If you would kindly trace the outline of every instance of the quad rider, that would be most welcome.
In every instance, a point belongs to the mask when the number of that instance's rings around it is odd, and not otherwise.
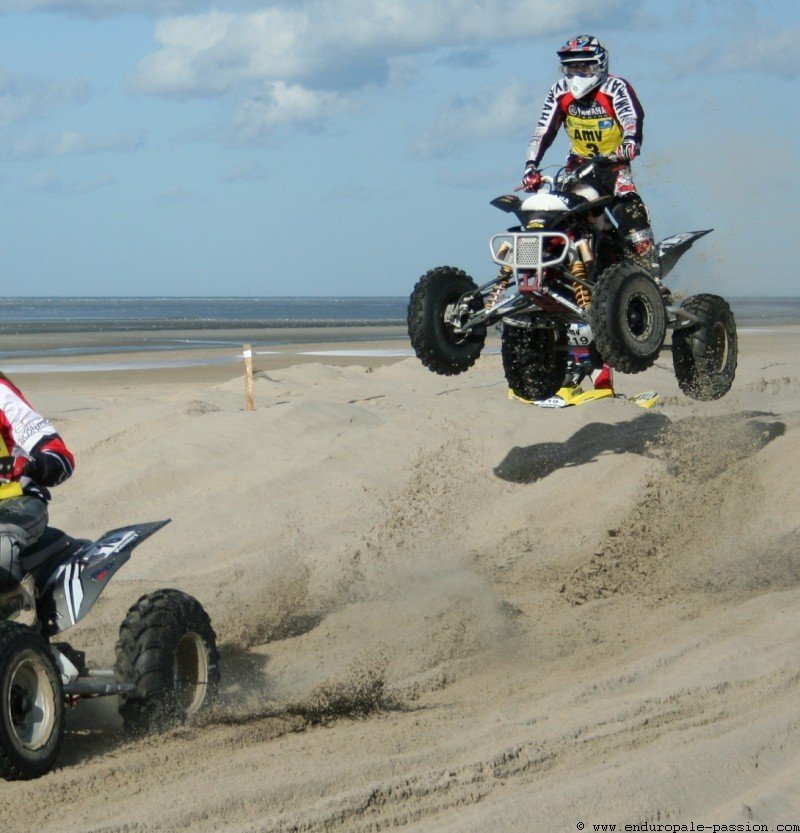
[[[22,552],[41,537],[48,523],[49,487],[59,484],[71,476],[75,460],[49,419],[37,413],[19,390],[4,374],[0,373],[0,618],[11,618],[31,625],[35,623],[35,601],[32,577],[24,574],[21,557]]]
[[[538,166],[563,124],[571,145],[566,166],[569,171],[593,159],[603,157],[607,164],[598,165],[582,180],[602,193],[617,197],[612,213],[631,256],[647,268],[660,286],[660,269],[648,213],[632,179],[630,162],[641,153],[644,113],[635,91],[628,81],[608,73],[609,53],[595,36],[577,35],[567,40],[557,52],[563,76],[549,90],[536,128],[528,146],[522,188],[527,191],[536,191],[543,181]],[[610,368],[602,373],[604,386],[610,386]]]

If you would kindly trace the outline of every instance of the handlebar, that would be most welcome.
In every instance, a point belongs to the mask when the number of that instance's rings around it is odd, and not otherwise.
[[[593,165],[600,167],[608,167],[629,164],[630,160],[616,155],[606,156],[598,155],[587,158],[571,170],[567,172],[571,177],[579,178],[582,173]],[[546,183],[552,187],[556,180],[565,172],[566,168],[561,168],[556,177],[542,175],[542,184]],[[514,192],[525,191],[525,186],[521,184],[514,188]]]

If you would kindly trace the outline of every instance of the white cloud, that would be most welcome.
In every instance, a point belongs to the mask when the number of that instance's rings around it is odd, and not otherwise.
[[[445,48],[463,63],[484,64],[486,45],[570,31],[636,7],[635,0],[608,0],[600,8],[594,0],[571,0],[557,4],[544,0],[438,0],[310,0],[296,3],[268,3],[253,12],[210,11],[201,14],[170,17],[159,21],[154,32],[159,48],[142,59],[130,81],[135,89],[152,94],[186,96],[219,96],[229,94],[248,99],[241,105],[234,129],[240,138],[259,137],[281,124],[296,123],[311,127],[349,107],[355,92],[398,80],[397,69],[407,57]]]
[[[160,191],[154,198],[157,203],[168,205],[177,205],[187,203],[195,203],[203,198],[193,189],[179,185],[173,186],[169,186]]]
[[[257,162],[250,161],[241,164],[224,173],[220,176],[220,180],[225,183],[245,182],[262,180],[266,178],[266,173],[262,165]]]
[[[415,150],[421,155],[427,157],[440,156],[465,143],[495,138],[517,133],[531,127],[536,114],[532,110],[531,103],[534,93],[527,84],[518,81],[509,83],[498,89],[484,89],[472,96],[455,98],[439,110],[430,128],[415,144]]]
[[[163,13],[187,11],[207,7],[207,3],[196,0],[0,0],[0,13],[47,11],[74,13],[91,17],[97,17],[128,13],[142,12]]]
[[[29,190],[38,193],[46,193],[67,196],[76,196],[91,193],[114,184],[117,180],[109,175],[105,175],[86,180],[66,181],[54,173],[41,171],[34,174],[30,179],[28,185]]]
[[[623,9],[636,7],[633,0],[609,0],[601,7],[589,0],[574,0],[557,4],[544,0],[440,0],[436,4],[426,0],[312,0],[289,7],[272,5],[252,13],[210,12],[164,19],[157,24],[155,36],[160,48],[142,60],[133,79],[137,88],[157,94],[209,95],[228,91],[246,81],[317,82],[311,86],[361,86],[377,79],[378,73],[386,73],[389,58],[444,47],[467,47],[568,31],[577,26],[603,20]]]
[[[142,134],[118,134],[110,136],[99,136],[73,131],[64,132],[43,138],[23,140],[10,143],[7,152],[10,157],[17,159],[34,159],[48,157],[59,157],[106,152],[127,152],[139,149],[145,144]]]
[[[735,38],[727,38],[721,46],[712,50],[705,45],[695,48],[675,62],[676,69],[682,76],[705,72],[726,74],[757,72],[788,78],[794,78],[800,75],[800,52],[796,47],[800,34],[800,24],[784,26],[772,31],[760,30],[756,27],[747,33]]]
[[[90,98],[90,88],[88,84],[80,80],[53,82],[31,76],[16,74],[0,66],[0,127],[6,127],[46,115],[58,107],[70,104],[83,104]]]
[[[333,92],[314,91],[299,85],[288,85],[280,81],[268,85],[264,92],[253,96],[241,104],[232,127],[232,134],[237,140],[247,142],[258,140],[271,134],[278,126],[291,123],[311,131],[319,130],[326,120],[347,110],[351,105],[347,97]]]

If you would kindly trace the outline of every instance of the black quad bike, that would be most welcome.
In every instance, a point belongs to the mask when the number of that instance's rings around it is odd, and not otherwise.
[[[446,266],[428,271],[415,285],[408,308],[408,330],[416,354],[431,371],[448,376],[464,372],[475,363],[484,345],[489,324],[502,324],[501,354],[505,375],[512,392],[527,400],[550,398],[569,378],[575,383],[604,362],[622,373],[640,373],[653,365],[661,353],[667,330],[672,330],[671,347],[674,371],[682,392],[698,400],[719,399],[730,390],[735,374],[738,348],[735,322],[728,303],[717,295],[699,294],[677,303],[661,282],[692,244],[711,230],[696,231],[669,237],[656,246],[660,278],[654,279],[653,266],[628,254],[611,209],[615,197],[602,195],[584,180],[601,161],[594,159],[573,170],[544,178],[545,186],[523,200],[514,195],[500,196],[490,204],[515,215],[520,224],[490,238],[490,253],[500,270],[493,280],[479,287],[464,271]],[[576,359],[575,347],[590,348],[581,352],[589,358]]]
[[[118,695],[124,729],[136,735],[168,728],[209,705],[217,696],[220,678],[216,640],[209,617],[196,599],[178,590],[160,590],[143,596],[131,607],[120,628],[114,669],[88,668],[84,654],[56,638],[84,617],[118,569],[129,560],[133,548],[164,526],[167,520],[129,526],[108,532],[96,541],[78,540],[50,527],[36,544],[22,553],[22,565],[27,574],[21,585],[0,595],[0,776],[9,780],[36,778],[48,772],[56,761],[64,733],[66,708],[83,698]]]

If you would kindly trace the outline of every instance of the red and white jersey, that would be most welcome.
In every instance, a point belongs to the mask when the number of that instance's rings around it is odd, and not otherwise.
[[[69,477],[74,469],[74,459],[50,420],[37,413],[20,391],[6,378],[0,374],[0,456],[22,456],[36,461],[41,475],[35,483],[25,476],[20,483],[25,491],[48,497],[47,490],[40,487],[56,485]]]
[[[633,142],[640,149],[643,133],[644,112],[633,88],[625,79],[610,74],[595,90],[580,99],[576,99],[568,89],[567,80],[562,78],[551,87],[545,100],[540,118],[528,147],[526,163],[538,165],[555,138],[559,129],[563,125],[570,139],[572,156],[587,158],[598,155],[608,156],[614,153],[623,142]]]

